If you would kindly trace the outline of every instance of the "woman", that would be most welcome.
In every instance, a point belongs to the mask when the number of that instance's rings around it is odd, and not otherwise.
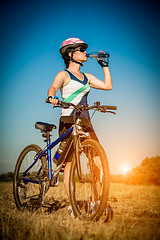
[[[80,67],[84,65],[82,64],[87,61],[86,50],[88,45],[81,40],[77,38],[70,38],[65,40],[62,44],[60,49],[60,53],[66,65],[66,70],[58,73],[55,78],[51,86],[48,91],[48,99],[53,105],[57,105],[58,101],[56,93],[59,88],[61,91],[63,101],[71,102],[76,105],[79,104],[87,104],[87,97],[90,90],[90,87],[98,89],[107,90],[112,90],[112,80],[110,72],[108,66],[108,62],[97,59],[99,64],[102,66],[104,74],[104,81],[99,80],[94,76],[88,73],[80,73]],[[72,123],[72,117],[74,113],[73,107],[68,109],[62,109],[60,121],[59,130],[60,136],[64,130],[64,129],[68,129]],[[64,182],[65,188],[69,198],[69,174],[70,170],[71,162],[67,162],[65,166],[64,173]],[[93,128],[90,133],[92,138],[98,140]],[[87,112],[81,116],[82,120],[83,125],[83,119],[87,118],[89,118],[89,113]]]

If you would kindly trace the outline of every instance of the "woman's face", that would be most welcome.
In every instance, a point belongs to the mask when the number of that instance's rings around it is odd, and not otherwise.
[[[82,47],[77,47],[74,51],[73,55],[73,59],[77,61],[82,63],[87,61],[86,50]]]

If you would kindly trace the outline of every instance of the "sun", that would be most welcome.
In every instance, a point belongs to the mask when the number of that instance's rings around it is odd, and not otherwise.
[[[121,171],[123,175],[126,175],[127,173],[130,169],[130,167],[126,165],[124,165],[121,167]]]

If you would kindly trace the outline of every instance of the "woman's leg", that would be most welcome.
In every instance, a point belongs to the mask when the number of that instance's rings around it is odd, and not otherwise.
[[[69,188],[69,177],[71,166],[71,162],[67,162],[65,166],[64,172],[64,176],[63,179],[64,185],[68,198],[69,199],[70,199]]]

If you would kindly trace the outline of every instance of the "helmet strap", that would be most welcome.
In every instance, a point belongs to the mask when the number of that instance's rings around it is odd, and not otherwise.
[[[73,50],[72,48],[71,55],[71,59],[69,59],[73,62],[77,63],[81,66],[83,66],[83,64],[73,59],[74,48]]]

